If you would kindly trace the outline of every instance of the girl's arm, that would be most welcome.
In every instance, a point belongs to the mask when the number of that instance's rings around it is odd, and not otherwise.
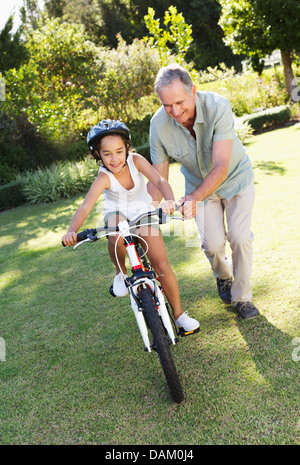
[[[67,233],[63,236],[62,240],[66,246],[71,246],[77,244],[77,232],[87,218],[93,207],[97,201],[102,192],[106,189],[110,188],[110,181],[108,177],[105,173],[99,173],[96,179],[93,183],[81,206],[78,209],[74,215],[70,225]]]
[[[175,208],[175,199],[173,191],[170,185],[166,179],[161,176],[145,158],[138,154],[134,154],[133,158],[136,168],[157,188],[167,202],[165,202],[162,206],[165,213],[173,213]]]

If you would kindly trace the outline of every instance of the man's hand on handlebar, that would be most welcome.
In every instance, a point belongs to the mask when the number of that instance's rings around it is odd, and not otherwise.
[[[185,196],[178,200],[177,204],[179,207],[179,211],[184,217],[184,219],[191,219],[195,217],[197,213],[197,210],[198,202],[196,201],[196,197],[192,194],[188,194],[190,195]]]

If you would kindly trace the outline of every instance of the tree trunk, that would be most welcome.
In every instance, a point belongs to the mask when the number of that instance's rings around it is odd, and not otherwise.
[[[292,52],[285,52],[281,50],[282,64],[283,62],[285,80],[286,86],[288,93],[288,94],[291,99],[292,103],[295,103],[297,100],[297,94],[296,90],[297,86],[296,80],[293,73],[292,66],[292,61],[290,57],[291,53]]]

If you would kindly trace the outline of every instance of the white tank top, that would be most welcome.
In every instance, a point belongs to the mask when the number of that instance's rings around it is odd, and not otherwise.
[[[132,153],[130,153],[127,159],[127,162],[134,185],[133,189],[127,190],[121,185],[112,173],[107,170],[104,166],[100,166],[99,173],[104,172],[109,177],[111,185],[109,189],[104,189],[104,197],[105,201],[104,212],[104,217],[109,213],[118,211],[123,213],[130,221],[143,213],[156,210],[152,204],[152,198],[147,191],[146,185],[143,174],[138,171],[134,163]]]

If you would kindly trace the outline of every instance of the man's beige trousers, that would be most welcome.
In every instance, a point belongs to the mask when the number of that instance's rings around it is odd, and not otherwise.
[[[232,303],[247,301],[252,301],[251,273],[252,269],[252,248],[253,234],[251,230],[251,216],[254,203],[255,193],[254,181],[253,179],[245,189],[231,199],[227,200],[215,193],[210,196],[206,206],[202,201],[198,207],[197,214],[195,219],[200,235],[202,249],[210,262],[215,278],[226,279],[233,276],[234,280],[231,289]],[[226,238],[228,239],[232,254],[232,261],[227,257],[225,252]]]

